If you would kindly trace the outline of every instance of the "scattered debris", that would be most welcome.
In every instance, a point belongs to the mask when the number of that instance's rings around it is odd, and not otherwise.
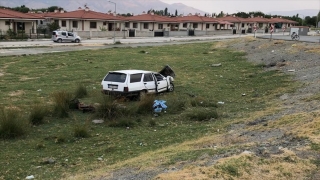
[[[32,175],[28,176],[24,179],[34,179],[34,176]]]
[[[40,92],[43,90],[41,89],[36,90],[39,92]]]
[[[220,101],[219,101],[218,104],[222,104],[223,106],[224,102]]]
[[[288,72],[295,72],[295,69],[290,69],[292,70],[288,70]]]
[[[244,94],[243,92],[242,96],[246,96],[245,92]]]
[[[44,159],[42,163],[43,164],[55,164],[56,161],[55,160],[51,158],[46,158],[48,159]]]
[[[100,124],[104,123],[104,120],[93,120],[92,122],[95,124]]]
[[[98,161],[102,161],[104,159],[100,157],[99,156]]]
[[[220,63],[216,64],[209,65],[212,67],[219,67],[223,65]]]

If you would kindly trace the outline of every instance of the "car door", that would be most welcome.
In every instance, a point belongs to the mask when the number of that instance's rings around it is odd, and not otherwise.
[[[67,38],[68,42],[70,42],[74,41],[74,34],[71,32],[66,33],[68,34]]]
[[[67,37],[68,39],[67,34],[67,32],[63,31],[62,33],[61,31],[61,35],[62,41],[66,42],[67,41],[68,41]]]
[[[154,77],[156,78],[156,86],[157,92],[162,92],[167,90],[167,86],[168,86],[166,79],[164,76],[158,73],[154,73]]]
[[[144,73],[143,82],[146,89],[149,93],[155,93],[156,91],[156,80],[155,80],[153,75],[151,74],[153,73]]]

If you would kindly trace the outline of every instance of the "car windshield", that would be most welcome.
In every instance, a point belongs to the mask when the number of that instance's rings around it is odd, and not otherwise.
[[[104,79],[104,81],[119,82],[123,83],[124,82],[125,82],[127,75],[122,73],[110,72]]]

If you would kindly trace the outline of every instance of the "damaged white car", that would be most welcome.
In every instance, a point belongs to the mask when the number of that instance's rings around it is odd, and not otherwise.
[[[170,92],[174,91],[174,83],[173,85],[175,75],[172,69],[167,65],[160,72],[156,72],[141,70],[126,70],[110,71],[103,79],[101,83],[103,89],[102,90],[103,93],[112,95],[129,97],[132,96],[139,96],[143,95],[147,93],[153,93]]]

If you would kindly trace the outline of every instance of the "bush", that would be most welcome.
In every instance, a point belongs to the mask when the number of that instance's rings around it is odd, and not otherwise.
[[[113,120],[123,116],[129,113],[129,110],[124,106],[118,103],[114,97],[102,94],[98,97],[100,97],[98,100],[98,105],[97,105],[95,113],[97,117],[105,119]]]
[[[38,105],[33,106],[33,107],[29,116],[29,122],[33,125],[38,125],[43,123],[43,120],[45,116],[47,113],[47,109],[43,106],[36,104]]]
[[[200,108],[196,108],[198,109],[193,109],[191,112],[187,113],[187,117],[192,120],[199,121],[204,121],[209,120],[213,118],[216,119],[218,118],[218,114],[216,110],[214,109]]]
[[[169,99],[168,99],[166,104],[168,105],[168,110],[171,112],[177,112],[184,111],[186,109],[187,105],[187,98],[183,96],[181,96],[174,94],[172,97],[171,95]]]
[[[155,99],[155,97],[156,96],[147,94],[142,97],[140,97],[140,101],[138,102],[137,109],[137,113],[140,114],[151,114],[153,111],[153,106]]]
[[[22,118],[19,111],[14,109],[7,109],[1,108],[0,111],[0,138],[8,139],[13,138],[19,137],[25,135],[27,131],[28,126],[27,121],[26,121],[23,119]]]
[[[86,88],[83,84],[79,84],[76,89],[75,92],[75,98],[82,98],[88,95],[87,89]]]
[[[81,138],[85,138],[90,137],[88,130],[88,128],[86,124],[77,124],[76,126],[75,124],[74,131],[74,137]]]
[[[72,100],[72,96],[71,94],[66,92],[67,91],[60,91],[52,94],[54,103],[54,113],[57,117],[64,118],[69,116],[68,111],[69,113],[69,107],[70,103]]]

